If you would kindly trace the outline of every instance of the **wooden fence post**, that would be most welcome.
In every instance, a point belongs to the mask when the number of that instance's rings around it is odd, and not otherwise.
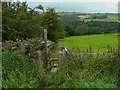
[[[63,51],[59,51],[58,54],[58,62],[61,63],[63,58],[63,53],[64,55]]]
[[[47,29],[44,29],[44,67],[47,68],[48,64],[47,56],[48,54],[47,41]]]
[[[42,65],[42,60],[41,55],[42,57],[42,52],[41,51],[37,51],[38,56],[36,61],[37,65]]]

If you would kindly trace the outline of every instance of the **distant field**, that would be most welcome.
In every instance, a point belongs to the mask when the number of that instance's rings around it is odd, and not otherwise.
[[[60,15],[72,15],[76,13],[73,12],[59,12]]]
[[[78,20],[83,21],[84,20],[85,22],[90,21],[93,19],[86,19],[84,18],[90,18],[92,14],[88,13],[74,12],[57,12],[61,15],[79,15],[77,17],[81,18]],[[119,22],[118,19],[118,14],[107,14],[107,18],[105,19],[94,19],[92,20],[95,21],[102,21],[113,22],[117,22],[115,21]],[[94,14],[97,15],[105,15],[103,14]]]
[[[96,52],[97,52],[98,49],[102,51],[107,51],[108,47],[107,49],[107,45],[108,45],[113,48],[116,49],[118,49],[118,34],[100,34],[102,35],[98,34],[99,35],[92,35],[80,36],[76,36],[68,37],[64,39],[61,39],[60,44],[60,46],[65,46],[69,49],[70,49],[74,48],[76,53],[78,48],[82,50],[90,49],[89,48],[91,44],[91,46],[93,51]]]
[[[79,19],[79,21],[85,21],[85,22],[93,20],[91,21],[100,21],[113,22],[120,22],[120,21],[116,20],[111,20],[99,19],[92,19],[94,20],[90,19]]]
[[[57,12],[61,15],[77,15],[75,14],[80,15],[88,15],[89,13],[76,12]]]
[[[110,14],[110,16],[109,14],[107,18],[111,20],[118,20],[118,15],[116,14]]]

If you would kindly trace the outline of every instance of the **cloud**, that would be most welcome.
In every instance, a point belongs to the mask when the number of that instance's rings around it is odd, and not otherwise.
[[[11,0],[14,1],[18,1],[25,2],[23,1],[32,2],[119,2],[119,0]],[[4,1],[12,1],[10,0],[1,0]]]
[[[119,2],[119,0],[27,0],[30,2]]]

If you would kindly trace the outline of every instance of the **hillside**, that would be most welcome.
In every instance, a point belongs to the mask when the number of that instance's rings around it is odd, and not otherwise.
[[[65,46],[69,49],[70,49],[74,48],[76,52],[78,48],[82,50],[85,49],[86,50],[87,48],[88,50],[91,44],[92,49],[94,52],[98,50],[99,48],[102,52],[102,50],[105,51],[108,49],[108,45],[111,47],[109,48],[113,47],[111,48],[117,49],[118,47],[118,38],[117,34],[100,34],[96,35],[92,35],[80,36],[76,36],[68,37],[64,39],[61,39],[60,42],[60,46]]]
[[[76,20],[78,19],[80,21],[85,21],[85,22],[93,20],[91,21],[99,21],[112,22],[119,22],[118,19],[118,14],[102,13],[87,13],[73,12],[59,12],[59,16],[60,14],[62,18],[63,17],[68,16],[65,18],[69,17],[73,17],[77,19]]]
[[[120,88],[120,82],[119,84],[120,78],[117,77],[120,76],[119,67],[120,61],[119,57],[120,55],[120,51],[118,48],[118,36],[120,36],[118,33],[118,26],[119,22],[117,22],[117,14],[111,14],[107,12],[103,13],[92,13],[88,12],[83,14],[82,11],[72,12],[64,12],[63,5],[60,11],[56,10],[57,7],[53,8],[53,6],[47,7],[47,8],[43,5],[39,3],[34,6],[35,2],[30,4],[33,4],[34,8],[28,6],[27,2],[2,2],[2,38],[1,56],[2,64],[0,61],[0,70],[1,68],[0,75],[1,80],[0,84],[0,88],[47,88],[106,88]],[[66,4],[67,8],[71,9],[72,6],[68,7]],[[74,3],[76,7],[79,3]],[[87,9],[91,11],[93,9],[89,8]],[[80,7],[76,9],[82,10]],[[79,6],[83,5],[82,2]],[[85,8],[83,6],[83,12]],[[96,11],[98,9],[95,7]],[[73,2],[70,4],[73,5]]]

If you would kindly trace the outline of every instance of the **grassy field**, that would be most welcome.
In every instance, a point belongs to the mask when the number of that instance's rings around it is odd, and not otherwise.
[[[61,39],[60,42],[60,46],[65,46],[69,49],[75,48],[74,49],[76,53],[78,48],[82,50],[85,50],[90,48],[90,44],[91,46],[93,51],[96,52],[97,52],[98,49],[102,51],[107,51],[108,49],[107,45],[108,45],[113,48],[116,49],[118,49],[118,34],[100,34],[102,35],[98,34],[99,35],[92,35],[80,36],[76,36],[68,37],[64,39]]]

